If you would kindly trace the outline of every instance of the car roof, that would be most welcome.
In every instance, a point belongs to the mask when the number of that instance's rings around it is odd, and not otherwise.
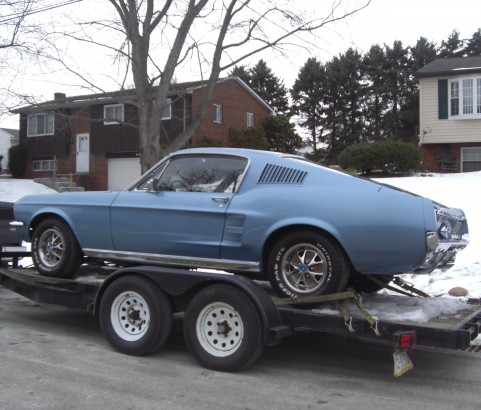
[[[294,157],[303,158],[297,155],[284,153],[280,152],[249,149],[239,148],[190,148],[171,153],[169,156],[187,155],[196,154],[204,155],[215,154],[235,155],[247,157],[252,159],[256,157],[261,158],[261,157],[266,158],[271,157],[271,158]]]

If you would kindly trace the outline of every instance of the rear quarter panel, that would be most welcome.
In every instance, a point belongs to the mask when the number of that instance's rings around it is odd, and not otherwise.
[[[410,272],[424,259],[426,249],[425,242],[426,222],[432,202],[415,195],[385,187],[369,181],[316,167],[307,166],[309,173],[303,184],[293,185],[257,184],[253,173],[244,183],[238,194],[233,198],[228,210],[228,215],[245,216],[245,227],[241,244],[222,247],[222,258],[239,258],[239,254],[247,260],[262,260],[263,245],[270,236],[279,237],[279,232],[290,226],[298,226],[302,229],[312,227],[326,232],[337,240],[346,252],[356,270],[363,273],[389,273]]]

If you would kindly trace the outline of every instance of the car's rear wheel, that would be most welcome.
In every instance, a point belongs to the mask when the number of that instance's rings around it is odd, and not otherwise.
[[[334,293],[344,290],[349,276],[349,264],[344,253],[337,243],[323,235],[315,232],[306,231],[289,234],[280,239],[270,252],[267,270],[270,282],[275,292],[282,297],[318,296],[325,294]]]
[[[82,262],[83,255],[75,237],[69,226],[63,221],[57,218],[49,218],[40,223],[34,231],[32,239],[32,257],[35,267],[39,273],[45,276],[64,278],[73,276],[78,270]]]

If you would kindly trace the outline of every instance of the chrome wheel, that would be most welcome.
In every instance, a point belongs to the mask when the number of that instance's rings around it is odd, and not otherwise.
[[[41,235],[39,239],[38,252],[39,257],[41,261],[45,266],[53,268],[57,266],[60,262],[64,256],[65,252],[65,242],[63,237],[61,233],[57,229],[51,228],[44,231]]]
[[[242,343],[244,332],[244,327],[242,319],[236,310],[231,306],[225,303],[219,302],[208,304],[203,308],[198,317],[196,325],[196,331],[200,345],[207,352],[213,356],[218,357],[225,357],[230,355],[237,351]]]
[[[149,307],[146,301],[139,293],[128,291],[119,294],[112,303],[110,317],[113,330],[122,340],[130,342],[139,340],[148,330],[151,318]]]
[[[284,281],[287,286],[298,294],[310,294],[315,292],[323,286],[328,276],[328,262],[324,253],[316,246],[306,243],[301,243],[290,247],[284,254],[281,261],[281,274]]]

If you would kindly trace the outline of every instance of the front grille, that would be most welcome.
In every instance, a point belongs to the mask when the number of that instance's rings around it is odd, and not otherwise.
[[[437,230],[438,236],[441,241],[458,241],[461,239],[460,235],[460,231],[463,225],[464,220],[465,220],[464,216],[457,212],[449,209],[444,208],[440,208],[436,210],[437,226]]]

